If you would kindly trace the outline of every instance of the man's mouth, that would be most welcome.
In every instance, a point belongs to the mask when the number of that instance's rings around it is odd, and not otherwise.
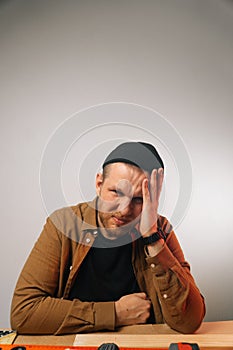
[[[128,222],[127,221],[126,219],[115,216],[112,216],[112,217],[117,225],[124,225]]]

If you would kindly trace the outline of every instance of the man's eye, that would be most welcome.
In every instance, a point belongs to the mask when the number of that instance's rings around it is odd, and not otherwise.
[[[134,197],[133,200],[135,204],[143,204],[143,198],[141,197]]]
[[[123,192],[122,192],[118,190],[114,189],[110,191],[114,193],[118,196],[123,196],[124,195]]]

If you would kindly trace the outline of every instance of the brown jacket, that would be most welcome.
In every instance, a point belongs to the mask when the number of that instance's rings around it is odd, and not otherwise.
[[[11,316],[11,326],[20,333],[29,334],[60,334],[84,332],[91,332],[101,330],[115,330],[115,313],[114,302],[82,302],[76,299],[69,301],[69,293],[74,282],[78,275],[79,268],[92,245],[96,236],[96,201],[83,203],[71,208],[66,208],[56,211],[48,218],[43,230],[24,266],[17,283],[12,301]],[[150,257],[145,253],[141,238],[132,241],[133,247],[132,262],[136,278],[141,291],[145,292],[152,301],[155,316],[157,324],[166,322],[171,328],[183,333],[192,333],[199,327],[203,319],[205,312],[204,300],[199,291],[190,272],[189,264],[184,260],[183,253],[172,228],[166,218],[159,216],[159,223],[167,236],[166,243],[161,252],[155,257]]]

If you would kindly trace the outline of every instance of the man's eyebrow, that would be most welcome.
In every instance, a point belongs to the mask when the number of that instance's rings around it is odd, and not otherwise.
[[[142,192],[141,194],[137,194],[133,195],[133,198],[143,198]]]

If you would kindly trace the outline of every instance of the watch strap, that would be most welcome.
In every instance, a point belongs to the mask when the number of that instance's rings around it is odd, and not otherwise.
[[[166,237],[162,230],[160,229],[162,228],[158,228],[158,230],[150,235],[151,236],[146,237],[142,237],[143,241],[144,246],[145,245],[149,245],[154,243],[161,239],[165,240],[166,238]]]

